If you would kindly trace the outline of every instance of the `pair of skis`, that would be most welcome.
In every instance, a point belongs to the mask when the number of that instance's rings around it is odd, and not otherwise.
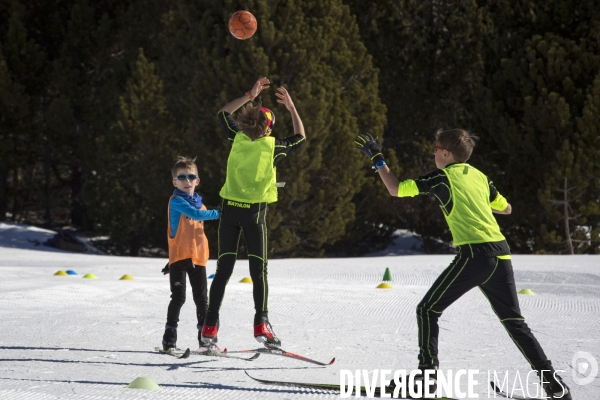
[[[255,354],[250,357],[237,356],[229,354],[225,348],[222,352],[220,349],[216,349],[210,350],[205,348],[201,348],[196,350],[192,350],[189,348],[185,349],[185,350],[177,348],[171,348],[166,351],[160,347],[156,347],[155,350],[162,354],[169,355],[179,359],[186,359],[190,357],[190,355],[198,355],[229,358],[242,360],[247,361],[252,361],[259,357],[259,354]]]
[[[227,349],[221,350],[217,348],[213,349],[201,348],[197,350],[190,350],[189,348],[185,350],[173,348],[166,351],[159,347],[156,347],[155,350],[161,353],[173,356],[182,359],[189,358],[190,355],[198,355],[231,358],[247,361],[252,361],[258,358],[262,354],[272,355],[285,357],[322,366],[327,366],[332,364],[335,362],[335,358],[328,362],[323,362],[278,348],[261,348],[246,350],[228,351]],[[250,357],[236,354],[252,354]]]
[[[167,351],[159,347],[155,347],[155,351],[181,359],[186,359],[193,355],[198,355],[231,358],[247,361],[252,361],[258,358],[262,354],[267,354],[286,357],[322,366],[332,365],[335,361],[335,357],[328,363],[322,362],[300,355],[276,348],[261,348],[249,350],[228,351],[227,349],[220,350],[219,348],[213,349],[201,348],[196,350],[172,348]],[[305,388],[319,390],[340,392],[340,384],[330,384],[299,382],[268,380],[257,378],[252,376],[246,372],[251,379],[263,384],[288,387]],[[494,390],[495,394],[503,398],[518,400],[540,400],[540,398],[523,396],[513,394],[511,395],[501,389],[492,381],[489,383]],[[364,385],[360,389],[360,396],[367,396],[374,393],[378,397],[381,392],[379,387],[368,390]],[[457,400],[447,397],[437,397],[438,400]],[[351,390],[355,393],[357,388],[349,388],[346,386],[345,391]],[[253,354],[249,357],[240,356],[235,354]],[[386,393],[393,393],[393,390],[386,389]],[[420,399],[427,399],[423,397]]]

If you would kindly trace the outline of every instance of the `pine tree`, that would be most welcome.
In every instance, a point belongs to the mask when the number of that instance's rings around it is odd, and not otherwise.
[[[581,208],[586,220],[577,231],[574,236],[577,241],[578,252],[583,253],[600,254],[600,147],[597,143],[600,139],[600,72],[595,78],[592,86],[588,93],[581,117],[577,119],[578,135],[577,149],[582,166],[582,176],[590,183],[581,201]]]
[[[10,87],[12,108],[3,115],[9,123],[10,137],[2,151],[10,152],[0,163],[5,163],[0,169],[0,192],[7,196],[0,201],[2,218],[6,207],[10,205],[13,219],[54,228],[68,224],[78,227],[90,228],[86,207],[81,195],[82,186],[94,167],[94,148],[88,145],[97,133],[106,130],[106,104],[105,83],[117,81],[110,75],[116,70],[115,65],[109,65],[115,58],[107,49],[111,47],[110,39],[114,38],[112,18],[119,9],[119,2],[112,2],[110,7],[85,0],[70,2],[38,2],[11,0],[0,3],[0,50],[4,63],[3,72],[5,87]],[[21,181],[21,175],[35,181],[36,185]]]
[[[26,8],[20,1],[14,0],[0,4],[0,140],[2,144],[0,148],[0,220],[5,220],[9,212],[12,220],[25,221],[29,211],[38,211],[30,205],[37,203],[37,186],[32,189],[30,182],[41,178],[37,163],[42,157],[40,142],[44,139],[39,129],[40,121],[39,113],[40,101],[43,92],[44,70],[46,63],[46,56],[36,41],[32,39],[27,22],[30,16]],[[32,213],[31,219],[39,223],[38,213]],[[27,176],[27,182],[23,181],[22,176]]]
[[[154,64],[148,61],[144,54],[143,49],[139,49],[138,59],[131,67],[131,77],[127,80],[125,94],[118,99],[120,112],[108,135],[99,139],[97,144],[99,161],[97,189],[98,212],[99,222],[108,232],[117,251],[136,256],[140,254],[142,248],[165,248],[167,227],[167,206],[170,192],[165,188],[172,188],[170,170],[174,159],[187,145],[179,139],[166,106],[167,100],[163,94],[163,82],[156,74]]]
[[[583,190],[586,155],[578,148],[581,144],[577,123],[585,106],[585,96],[600,68],[598,41],[593,40],[594,14],[588,16],[577,11],[555,16],[544,6],[531,10],[527,2],[519,2],[519,6],[508,7],[496,15],[497,30],[494,50],[485,54],[489,70],[481,99],[478,103],[477,114],[481,119],[477,124],[484,135],[481,145],[487,157],[488,169],[496,168],[503,183],[499,187],[513,207],[513,215],[505,220],[504,231],[514,252],[546,252],[565,251],[556,247],[557,241],[571,240],[580,233],[571,217],[576,216],[579,223],[588,218],[581,205],[574,203],[586,197],[587,189]],[[565,189],[569,194],[567,201],[572,210],[567,213],[562,209],[560,218],[553,212],[548,214],[548,209],[554,201],[564,202]],[[571,38],[573,31],[563,28],[573,24],[575,20],[579,21],[577,29],[579,38]],[[526,24],[523,20],[537,17],[533,24]],[[570,223],[569,235],[564,236],[565,229]],[[557,20],[562,20],[565,25],[555,25]],[[572,222],[565,225],[565,218]],[[545,30],[544,34],[535,33]]]
[[[116,21],[122,11],[117,2],[111,8],[85,0],[80,0],[64,8],[57,6],[46,19],[47,30],[57,37],[56,42],[47,43],[52,60],[49,72],[47,105],[44,110],[44,129],[46,136],[44,166],[52,171],[50,179],[54,218],[91,231],[95,210],[90,210],[86,200],[87,185],[92,184],[96,167],[96,148],[89,145],[107,131],[112,122],[109,116],[115,115],[117,88],[124,78],[119,77],[122,61],[112,53],[118,54],[118,40],[119,28]]]
[[[0,220],[5,220],[9,205],[9,199],[12,200],[11,191],[9,187],[9,177],[11,172],[18,168],[21,161],[17,155],[16,150],[22,136],[22,125],[21,121],[29,114],[29,98],[23,86],[14,81],[10,70],[0,48],[0,142],[3,144],[0,147]]]
[[[474,94],[483,80],[484,68],[482,48],[492,29],[490,20],[485,10],[475,1],[423,0],[391,0],[374,2],[366,0],[344,0],[349,4],[359,23],[361,36],[381,73],[380,95],[388,110],[388,123],[385,129],[385,146],[396,151],[402,168],[399,178],[412,178],[430,172],[436,168],[432,156],[432,142],[437,129],[471,128]],[[405,199],[389,202],[388,214],[390,222],[397,227],[413,230],[424,237],[426,251],[446,251],[447,246],[440,246],[439,239],[450,243],[451,234],[434,198],[423,196],[413,199]],[[479,167],[479,153],[476,148],[472,162]]]
[[[546,177],[546,186],[540,190],[540,201],[547,211],[550,218],[556,222],[560,220],[563,226],[564,240],[553,231],[548,232],[545,223],[544,225],[546,232],[541,238],[545,248],[549,248],[553,245],[559,245],[552,252],[563,253],[566,246],[567,254],[575,254],[575,250],[572,237],[575,226],[579,226],[586,222],[585,212],[581,207],[581,201],[590,183],[581,171],[582,160],[580,160],[581,152],[571,147],[569,140],[565,140],[562,147],[557,153],[555,161]]]

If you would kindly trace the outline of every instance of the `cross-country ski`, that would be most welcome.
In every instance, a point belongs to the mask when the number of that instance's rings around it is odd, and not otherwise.
[[[286,351],[286,350],[274,348],[256,348],[258,349],[244,350],[232,350],[234,351],[227,350],[226,353],[228,354],[243,353],[254,353],[271,355],[285,357],[301,361],[318,365],[323,366],[327,366],[332,365],[335,361],[335,357],[328,362],[324,362],[320,361],[301,355]]]

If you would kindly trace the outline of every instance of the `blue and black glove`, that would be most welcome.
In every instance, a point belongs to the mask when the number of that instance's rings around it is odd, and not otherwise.
[[[360,134],[355,138],[356,148],[362,152],[369,157],[374,164],[375,169],[379,169],[386,165],[385,160],[382,153],[382,145],[374,139],[372,135],[368,133],[364,134]]]
[[[169,274],[170,270],[169,272],[169,263],[167,263],[165,267],[160,271],[165,275]]]

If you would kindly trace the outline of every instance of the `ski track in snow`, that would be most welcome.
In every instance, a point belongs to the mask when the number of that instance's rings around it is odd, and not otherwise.
[[[324,361],[337,357],[334,365],[322,367],[286,358],[263,355],[251,362],[196,356],[181,360],[151,351],[161,343],[170,292],[168,278],[159,273],[166,260],[85,255],[0,247],[0,399],[287,399],[339,397],[319,390],[266,386],[250,380],[243,370],[261,378],[338,384],[341,370],[412,369],[417,366],[417,332],[415,307],[429,287],[452,260],[452,255],[332,259],[303,259],[269,260],[269,299],[270,319],[286,350]],[[600,340],[598,336],[600,308],[600,256],[521,256],[512,256],[518,290],[529,287],[536,295],[519,297],[522,313],[548,355],[572,389],[576,400],[600,399],[599,379],[586,387],[572,384],[570,362],[575,351],[587,351],[600,359]],[[487,398],[487,371],[519,371],[523,377],[530,368],[513,344],[480,291],[475,288],[446,310],[440,319],[440,356],[442,369],[479,369],[479,398]],[[249,274],[247,260],[239,260],[227,287],[221,311],[220,345],[232,350],[259,347],[252,335],[253,306],[251,285],[238,282]],[[192,296],[188,285],[188,299],[181,312],[178,346],[197,348],[197,332]],[[125,389],[127,385],[140,375],[150,377],[162,387],[157,391]],[[376,289],[387,267],[391,269],[393,290]],[[74,269],[79,276],[52,276],[58,270]],[[209,260],[207,274],[215,273],[215,261]],[[81,279],[87,272],[96,274],[97,280]],[[119,281],[123,274],[133,275],[135,281]]]

